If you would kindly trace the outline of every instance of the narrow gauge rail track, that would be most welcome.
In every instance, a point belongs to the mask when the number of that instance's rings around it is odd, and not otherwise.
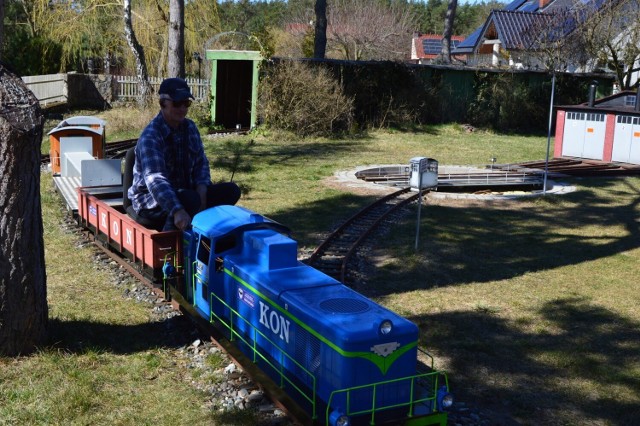
[[[318,246],[307,260],[306,263],[337,279],[346,284],[349,278],[347,267],[358,249],[369,235],[378,228],[378,226],[394,212],[417,199],[419,194],[410,192],[410,187],[405,187],[378,200],[363,209],[345,221],[339,228],[334,231]]]
[[[138,138],[120,141],[114,142],[106,144],[105,151],[105,157],[110,158],[116,159],[120,158],[124,158],[128,149],[136,145]]]
[[[574,158],[562,158],[551,159],[546,165],[547,169],[550,174],[575,176],[619,176],[640,175],[640,165],[624,163],[613,163],[594,160],[589,160]],[[510,164],[495,165],[494,168],[504,170],[542,173],[545,168],[545,160],[534,161]]]

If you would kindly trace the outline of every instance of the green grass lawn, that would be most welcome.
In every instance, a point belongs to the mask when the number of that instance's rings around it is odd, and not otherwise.
[[[533,200],[485,203],[434,203],[423,209],[422,242],[419,252],[414,252],[410,237],[416,224],[409,217],[381,241],[375,255],[376,274],[364,292],[376,295],[381,302],[418,323],[422,333],[422,344],[433,352],[440,366],[451,372],[452,383],[461,397],[509,415],[525,424],[634,424],[640,416],[640,297],[638,279],[640,275],[640,178],[602,179],[575,179],[576,193]]]
[[[632,425],[640,414],[640,177],[571,179],[578,190],[566,195],[507,201],[465,201],[428,199],[422,211],[420,248],[414,251],[415,210],[378,240],[370,257],[373,267],[360,291],[416,322],[421,329],[421,345],[435,355],[436,366],[447,370],[457,399],[523,424]],[[173,350],[156,339],[150,344],[137,340],[150,329],[147,308],[123,299],[117,291],[107,285],[108,275],[91,265],[89,249],[72,249],[74,237],[60,230],[61,209],[45,175],[42,186],[49,299],[53,334],[60,341],[30,357],[0,360],[0,424],[188,424],[219,424],[203,406],[205,396],[190,387],[179,369],[172,369]],[[205,139],[214,179],[227,180],[232,176],[245,190],[241,203],[290,227],[301,248],[315,248],[323,235],[374,198],[328,184],[335,172],[373,164],[406,164],[415,155],[436,158],[441,165],[485,165],[494,156],[499,164],[545,158],[546,137],[503,135],[480,131],[467,133],[458,125],[427,127],[417,133],[377,132],[346,139],[300,139],[276,133]],[[96,344],[95,332],[112,341],[114,331],[128,336],[130,344]],[[171,417],[179,405],[182,418]],[[119,132],[107,130],[115,141]],[[87,339],[93,344],[86,346],[77,342]]]
[[[422,214],[420,249],[414,251],[415,213],[409,216],[376,242],[371,258],[375,268],[361,291],[420,324],[422,346],[436,355],[437,366],[448,370],[456,393],[466,403],[486,408],[525,424],[631,424],[640,414],[640,292],[640,178],[569,179],[578,190],[569,194],[511,201],[450,201],[428,200]],[[545,159],[547,138],[463,132],[458,126],[436,126],[412,134],[381,132],[350,140],[295,140],[282,137],[256,138],[251,145],[241,141],[214,141],[208,150],[212,158],[223,157],[230,145],[245,143],[246,168],[235,175],[238,182],[252,188],[241,203],[290,226],[303,247],[314,248],[322,235],[373,199],[325,184],[334,172],[372,164],[406,164],[414,155],[436,158],[441,165],[485,165],[492,156],[502,163]],[[220,179],[229,175],[227,170],[219,170]]]

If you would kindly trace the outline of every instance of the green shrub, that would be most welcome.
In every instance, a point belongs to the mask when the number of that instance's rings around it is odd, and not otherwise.
[[[199,128],[208,130],[206,132],[211,132],[214,127],[211,118],[211,101],[210,97],[205,101],[194,101],[191,106],[189,110],[189,116],[196,124]]]
[[[319,67],[312,67],[300,62],[281,62],[268,68],[261,81],[259,95],[259,114],[264,124],[271,128],[290,131],[301,136],[326,136],[349,130],[353,119],[353,100],[345,96],[339,84],[326,69]]]
[[[480,72],[476,73],[475,99],[469,104],[468,115],[472,124],[481,127],[487,127],[502,131],[516,130],[529,132],[544,128],[541,124],[547,123],[545,105],[545,101],[548,102],[548,97],[540,84],[531,84],[527,75],[510,73],[493,73]]]

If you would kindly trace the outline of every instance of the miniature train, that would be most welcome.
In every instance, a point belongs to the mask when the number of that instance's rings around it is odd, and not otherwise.
[[[237,206],[218,206],[195,215],[190,230],[162,232],[145,228],[128,216],[122,204],[127,195],[122,186],[77,187],[78,202],[77,219],[79,224],[93,234],[96,240],[133,262],[144,275],[178,297],[200,316],[214,325],[306,412],[314,424],[337,426],[385,424],[446,425],[447,409],[453,402],[446,374],[428,368],[426,373],[418,373],[418,329],[415,324],[370,300],[323,273],[297,260],[297,242],[287,236],[288,230],[283,226],[247,209]]]

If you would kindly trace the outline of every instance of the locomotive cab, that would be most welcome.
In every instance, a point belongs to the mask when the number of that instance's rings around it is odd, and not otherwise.
[[[194,217],[191,230],[185,233],[185,263],[188,267],[186,277],[187,296],[189,300],[206,319],[210,317],[212,293],[216,297],[225,300],[229,299],[228,289],[223,285],[224,280],[223,267],[225,257],[231,255],[240,253],[246,249],[241,240],[245,232],[267,229],[274,229],[280,232],[290,232],[287,228],[260,215],[238,206],[219,206],[201,212]],[[294,243],[292,248],[290,243],[287,250],[295,254],[298,248],[292,240],[288,240]],[[288,266],[281,263],[280,267]],[[230,313],[226,312],[225,317]]]

